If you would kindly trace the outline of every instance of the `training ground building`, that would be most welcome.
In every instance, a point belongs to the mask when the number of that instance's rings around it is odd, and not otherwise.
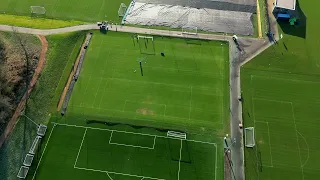
[[[296,8],[296,0],[275,0],[273,12],[278,20],[278,18],[285,19],[289,19],[294,16]]]

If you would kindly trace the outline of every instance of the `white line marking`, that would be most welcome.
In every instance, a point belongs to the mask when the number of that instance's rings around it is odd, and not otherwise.
[[[320,83],[316,81],[310,81],[295,79],[287,79],[283,78],[275,77],[270,78],[269,76],[255,75],[251,75],[251,77],[255,78],[254,77],[258,78],[261,77],[259,78],[270,79],[275,79],[287,81],[294,81],[306,83]]]
[[[180,91],[181,92],[191,92],[189,91],[190,87],[189,86],[181,85],[172,84],[168,83],[154,82],[150,82],[134,80],[125,79],[110,77],[102,78],[102,79],[113,80],[122,81],[126,81],[130,83],[134,83],[149,84],[163,85],[168,86],[172,86],[180,88],[187,90],[185,91]],[[210,90],[215,92],[219,92],[220,90],[219,88],[215,88],[202,86],[200,88],[200,86],[195,88],[202,90]],[[220,93],[215,96],[224,96]],[[94,76],[95,75],[90,75],[90,77]],[[179,90],[173,90],[175,91],[179,91]],[[216,94],[212,94],[210,95],[214,95]],[[99,78],[94,78],[97,79]]]
[[[179,161],[178,174],[178,180],[180,180],[180,170],[181,166],[180,168],[181,164],[182,152],[182,147],[183,143],[182,145],[182,140],[179,141],[181,142],[180,145],[181,143],[180,148],[180,152]]]
[[[71,106],[71,105],[67,107],[72,108],[83,108],[87,109],[102,110],[108,111],[123,112],[122,110],[115,109],[109,108],[95,108],[83,106],[84,107],[76,106]],[[221,113],[217,113],[211,110],[204,110],[200,108],[197,108],[193,107],[194,110],[199,110],[203,112],[208,112],[206,113],[210,112],[213,115],[222,115]],[[166,115],[166,117],[169,117],[175,120],[188,120],[188,118],[181,117],[171,116]],[[216,122],[214,122],[215,124],[213,125],[222,125],[222,122],[220,121]],[[202,119],[198,119],[194,118],[191,120],[198,121],[202,121]],[[187,106],[183,106],[173,105],[171,106],[178,107],[185,107]],[[125,112],[134,113],[131,111],[125,111]],[[148,119],[143,119],[147,121],[148,121]],[[153,120],[149,120],[151,121],[153,122]],[[135,119],[134,117],[133,119]],[[136,116],[136,113],[135,114]]]
[[[106,172],[107,176],[111,179],[109,180],[113,180],[113,178],[111,178],[111,177],[108,172],[107,174]]]
[[[191,117],[192,101],[192,88],[194,87],[190,86],[190,96],[189,109],[189,121]]]
[[[272,152],[271,141],[269,127],[269,123],[267,122],[268,133],[269,143],[269,147],[271,159],[271,165],[273,168],[273,159]]]
[[[110,142],[112,143],[108,143],[112,145],[117,145],[122,146],[131,147],[145,149],[149,149],[153,150],[155,148],[151,147],[147,147],[141,146],[131,145],[118,143],[114,143]]]
[[[309,160],[310,152],[309,146],[304,136],[298,131],[296,132],[302,137],[306,144],[308,152],[308,155],[306,160],[302,165],[302,167],[304,167],[308,161]]]
[[[199,74],[199,71],[195,71],[186,69],[182,69],[178,68],[180,69],[172,68],[165,68],[161,67],[144,65],[144,67],[150,68],[153,69],[163,69],[167,71],[182,71],[192,73]],[[201,71],[201,74],[214,75],[216,77],[222,76],[221,75],[221,73],[219,73],[205,72]]]
[[[84,97],[86,94],[88,86],[90,83],[91,77],[93,76],[89,76],[89,78],[88,82],[85,87]],[[80,107],[84,106],[83,105],[83,99],[80,104]]]
[[[111,140],[113,135],[113,131],[111,131],[111,134],[109,140],[109,144],[111,144]]]
[[[153,147],[149,147],[141,146],[126,144],[118,143],[111,142],[112,140],[113,132],[115,131],[111,131],[111,134],[109,140],[109,144],[114,145],[124,146],[128,147],[132,147],[146,149],[151,149],[153,150],[155,146],[155,140],[156,136],[154,136],[154,142]]]
[[[156,137],[158,136],[154,136],[154,140],[153,149],[155,148],[156,141]]]
[[[50,139],[53,131],[56,125],[54,123],[52,130],[51,128],[51,132],[50,133],[46,144],[40,158],[39,163],[38,163],[34,174],[32,180],[34,180],[37,173],[37,171],[39,167],[39,166],[41,163],[42,158],[45,152]]]
[[[255,126],[256,121],[255,116],[255,111],[254,100],[253,95],[251,100],[252,102],[251,101],[252,105],[252,114],[254,122],[254,128]]]
[[[217,161],[218,152],[217,151],[218,151],[217,146],[217,144],[213,145],[216,147],[216,153],[215,164],[215,180],[216,180],[217,176],[217,170],[218,166]]]
[[[106,173],[120,175],[133,177],[144,178],[158,180],[165,180],[165,179],[150,177],[143,176],[131,174],[122,173],[114,172],[99,170],[95,169],[83,168],[79,167],[75,167],[75,169],[90,171],[97,172]]]
[[[127,101],[126,99],[123,107],[123,110],[122,110],[124,113],[126,105]]]
[[[293,102],[287,101],[275,100],[271,99],[259,98],[253,98],[253,100],[256,100],[267,101],[281,103],[286,103],[290,104]]]
[[[78,160],[78,158],[79,156],[81,151],[84,140],[86,135],[87,129],[86,127],[81,143],[78,151],[78,152],[74,165],[75,168]]]
[[[256,121],[256,123],[263,123],[267,124],[268,132],[269,144],[269,148],[271,160],[271,166],[269,164],[268,167],[275,167],[273,165],[273,159],[272,152],[271,141],[269,127],[269,123],[264,121]],[[265,166],[264,164],[263,166]]]
[[[96,130],[109,131],[119,132],[121,133],[134,134],[141,135],[150,136],[154,137],[155,136],[158,138],[174,139],[181,140],[180,138],[168,137],[169,136],[154,135],[142,133],[139,133],[127,131],[113,130],[105,128],[106,129],[102,128],[98,128],[82,126],[77,125],[65,124],[58,123],[52,122],[52,124],[56,124],[57,125],[71,127],[80,128],[84,128]],[[201,141],[196,140],[192,140],[186,139],[188,140],[184,140],[190,142],[194,142],[198,143],[214,145],[216,146],[216,143]]]
[[[98,86],[97,90],[95,94],[94,99],[92,106],[93,108],[96,100],[96,98],[97,97],[101,84],[102,84],[102,80],[103,80],[101,76],[99,83],[100,82]]]
[[[300,160],[300,164],[302,173],[303,180],[304,180],[304,172],[302,164],[301,152],[298,138],[298,132],[296,123],[296,119],[294,114],[293,103],[291,102],[292,115],[294,122],[296,134],[296,138],[298,147],[299,156]]]
[[[166,116],[166,112],[167,106],[168,105],[164,104],[165,107],[164,112],[164,116]]]
[[[101,106],[101,104],[103,100],[104,95],[107,88],[108,82],[109,82],[107,78],[106,83],[103,94],[102,94],[99,104],[99,110]]]

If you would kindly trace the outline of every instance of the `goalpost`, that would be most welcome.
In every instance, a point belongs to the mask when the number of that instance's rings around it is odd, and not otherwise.
[[[183,26],[182,29],[182,34],[189,35],[197,35],[198,34],[197,29],[197,27],[187,27]]]
[[[153,41],[153,37],[151,36],[142,36],[138,35],[137,38],[138,40],[143,39],[149,39]]]
[[[119,17],[123,17],[125,15],[127,8],[127,6],[123,3],[121,3],[119,8],[118,11],[118,15]]]
[[[154,39],[152,36],[144,36],[138,35],[136,36],[137,40],[138,45],[139,43],[140,53],[143,54],[153,55],[155,54]]]
[[[175,131],[168,131],[167,134],[168,137],[170,137],[186,140],[187,138],[187,137],[186,133],[179,132]]]
[[[46,13],[46,9],[42,6],[30,6],[30,11],[32,15],[45,15]]]
[[[255,140],[254,127],[247,127],[249,128],[245,128],[245,146],[251,148],[255,146]]]

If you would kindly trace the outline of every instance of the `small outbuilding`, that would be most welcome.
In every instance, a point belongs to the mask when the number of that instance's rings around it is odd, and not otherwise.
[[[286,19],[290,19],[294,13],[296,9],[296,0],[275,0],[274,6],[274,10],[273,11],[276,16],[276,18]]]

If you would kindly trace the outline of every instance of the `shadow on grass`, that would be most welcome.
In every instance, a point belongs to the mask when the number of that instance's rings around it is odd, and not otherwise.
[[[302,10],[299,5],[299,1],[297,0],[296,9],[295,11],[290,13],[293,18],[294,16],[297,20],[296,24],[291,26],[288,20],[279,20],[278,18],[278,22],[280,27],[285,34],[287,34],[298,37],[302,38],[306,38],[306,32],[307,22],[307,18]]]

